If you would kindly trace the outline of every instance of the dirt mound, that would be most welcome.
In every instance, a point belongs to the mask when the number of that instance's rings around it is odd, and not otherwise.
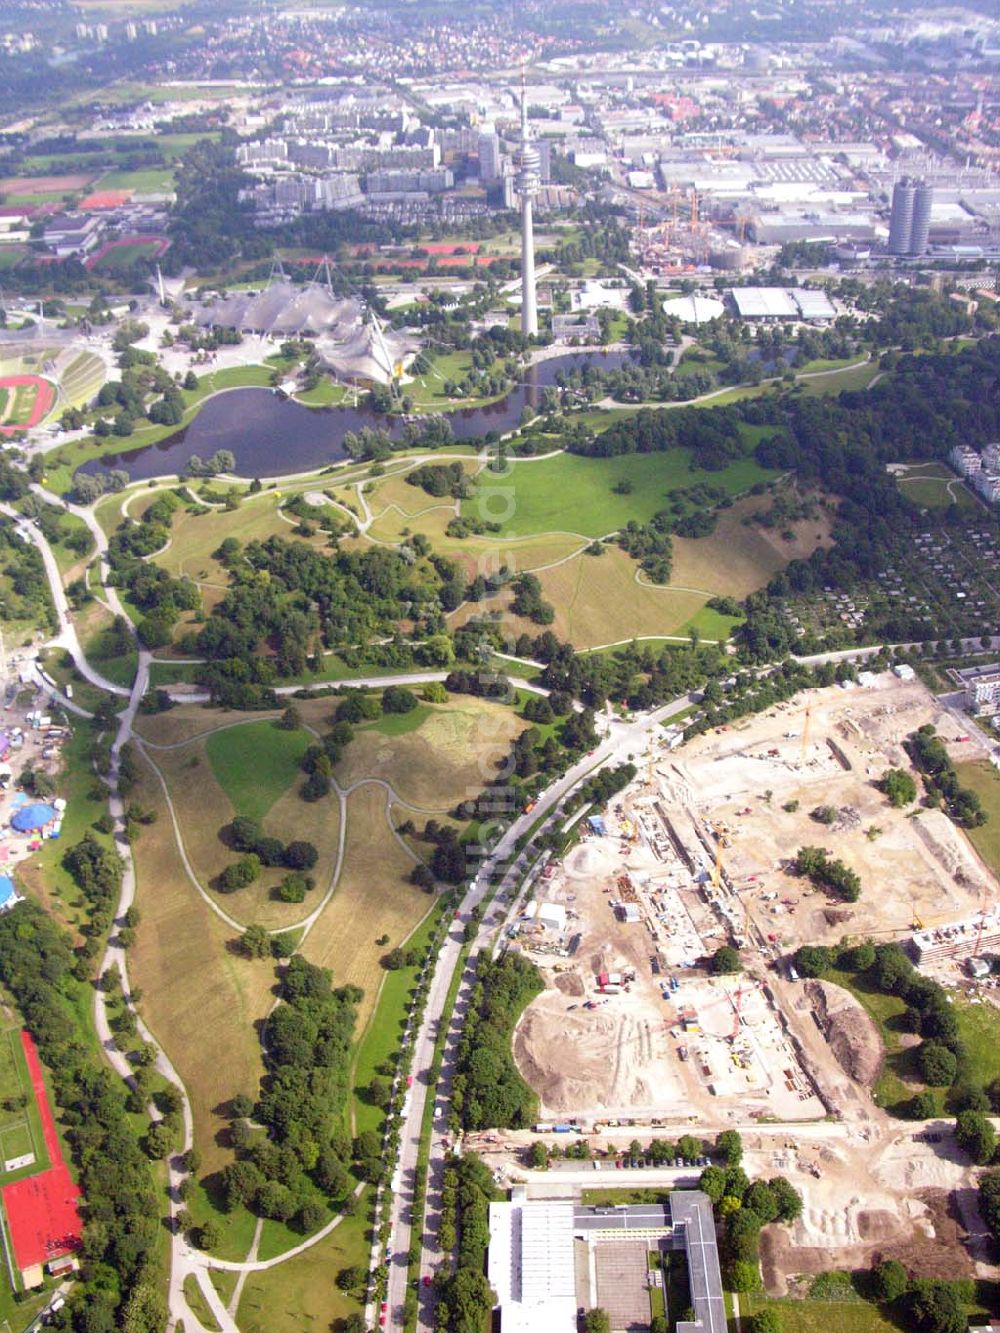
[[[832,927],[845,924],[851,920],[855,914],[849,909],[828,907],[823,910],[823,916],[825,921],[828,926]]]
[[[584,983],[577,972],[559,975],[555,979],[555,986],[561,993],[571,996],[582,996],[586,993]]]
[[[659,1095],[679,1095],[673,1072],[665,1060],[657,1029],[640,1013],[627,1009],[586,1011],[566,1005],[565,996],[554,990],[538,997],[528,1006],[514,1033],[514,1057],[521,1074],[540,1097],[542,1118],[567,1112],[584,1113],[610,1109],[622,1115],[626,1108],[649,1104],[656,1090]]]
[[[866,1243],[882,1241],[896,1236],[899,1230],[899,1218],[886,1210],[878,1209],[859,1211],[857,1218],[858,1228],[862,1241]]]
[[[818,1024],[839,1064],[850,1077],[864,1086],[870,1087],[878,1076],[884,1053],[882,1040],[875,1024],[857,1000],[842,988],[814,980],[806,983],[806,991]]]
[[[564,862],[566,872],[572,876],[586,876],[598,873],[602,866],[602,858],[598,849],[586,843],[578,845],[569,855]]]

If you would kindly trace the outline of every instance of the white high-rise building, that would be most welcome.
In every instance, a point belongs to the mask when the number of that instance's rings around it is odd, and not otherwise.
[[[522,224],[522,293],[521,332],[526,335],[538,335],[533,228],[533,199],[540,189],[540,155],[537,145],[530,136],[527,108],[526,89],[522,75],[521,106],[521,136],[515,159],[517,171],[516,190],[520,200]]]
[[[478,146],[480,179],[483,184],[490,184],[499,180],[502,173],[502,163],[500,139],[495,130],[492,126],[484,126],[479,136]]]

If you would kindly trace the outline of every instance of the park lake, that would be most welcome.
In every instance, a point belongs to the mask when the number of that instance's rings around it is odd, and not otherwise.
[[[385,416],[365,407],[311,408],[278,396],[273,390],[241,387],[211,396],[189,424],[157,445],[100,458],[84,465],[84,473],[123,468],[134,481],[180,472],[194,454],[204,459],[220,449],[233,452],[240,475],[265,477],[306,471],[339,461],[347,456],[343,443],[346,434],[368,428],[386,429],[395,439],[401,437],[406,418]],[[490,432],[505,433],[519,426],[524,407],[538,407],[542,389],[555,383],[557,377],[596,363],[607,370],[621,365],[629,353],[620,350],[574,353],[553,357],[527,369],[521,382],[504,397],[484,406],[448,411],[447,416],[456,441],[478,440]]]

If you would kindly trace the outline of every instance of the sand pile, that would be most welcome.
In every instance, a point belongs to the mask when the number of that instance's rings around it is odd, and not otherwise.
[[[813,980],[806,983],[806,991],[821,1030],[839,1064],[850,1077],[865,1086],[871,1086],[877,1078],[884,1052],[881,1037],[873,1021],[854,997],[842,988],[819,981]]]

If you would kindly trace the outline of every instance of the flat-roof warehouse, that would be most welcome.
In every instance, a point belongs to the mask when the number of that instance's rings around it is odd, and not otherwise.
[[[700,1190],[675,1190],[666,1205],[584,1206],[520,1197],[490,1206],[489,1282],[497,1294],[501,1333],[569,1333],[576,1330],[578,1309],[599,1305],[608,1310],[613,1330],[633,1330],[649,1320],[649,1273],[645,1259],[648,1249],[683,1250],[687,1259],[690,1298],[695,1320],[676,1324],[678,1333],[726,1333],[727,1324],[714,1221],[710,1199]],[[634,1265],[614,1261],[632,1246],[642,1252]],[[602,1284],[602,1272],[614,1283],[613,1300]]]
[[[740,317],[750,319],[784,319],[829,320],[835,318],[836,311],[825,292],[809,289],[773,287],[736,287],[731,290],[731,298]]]

